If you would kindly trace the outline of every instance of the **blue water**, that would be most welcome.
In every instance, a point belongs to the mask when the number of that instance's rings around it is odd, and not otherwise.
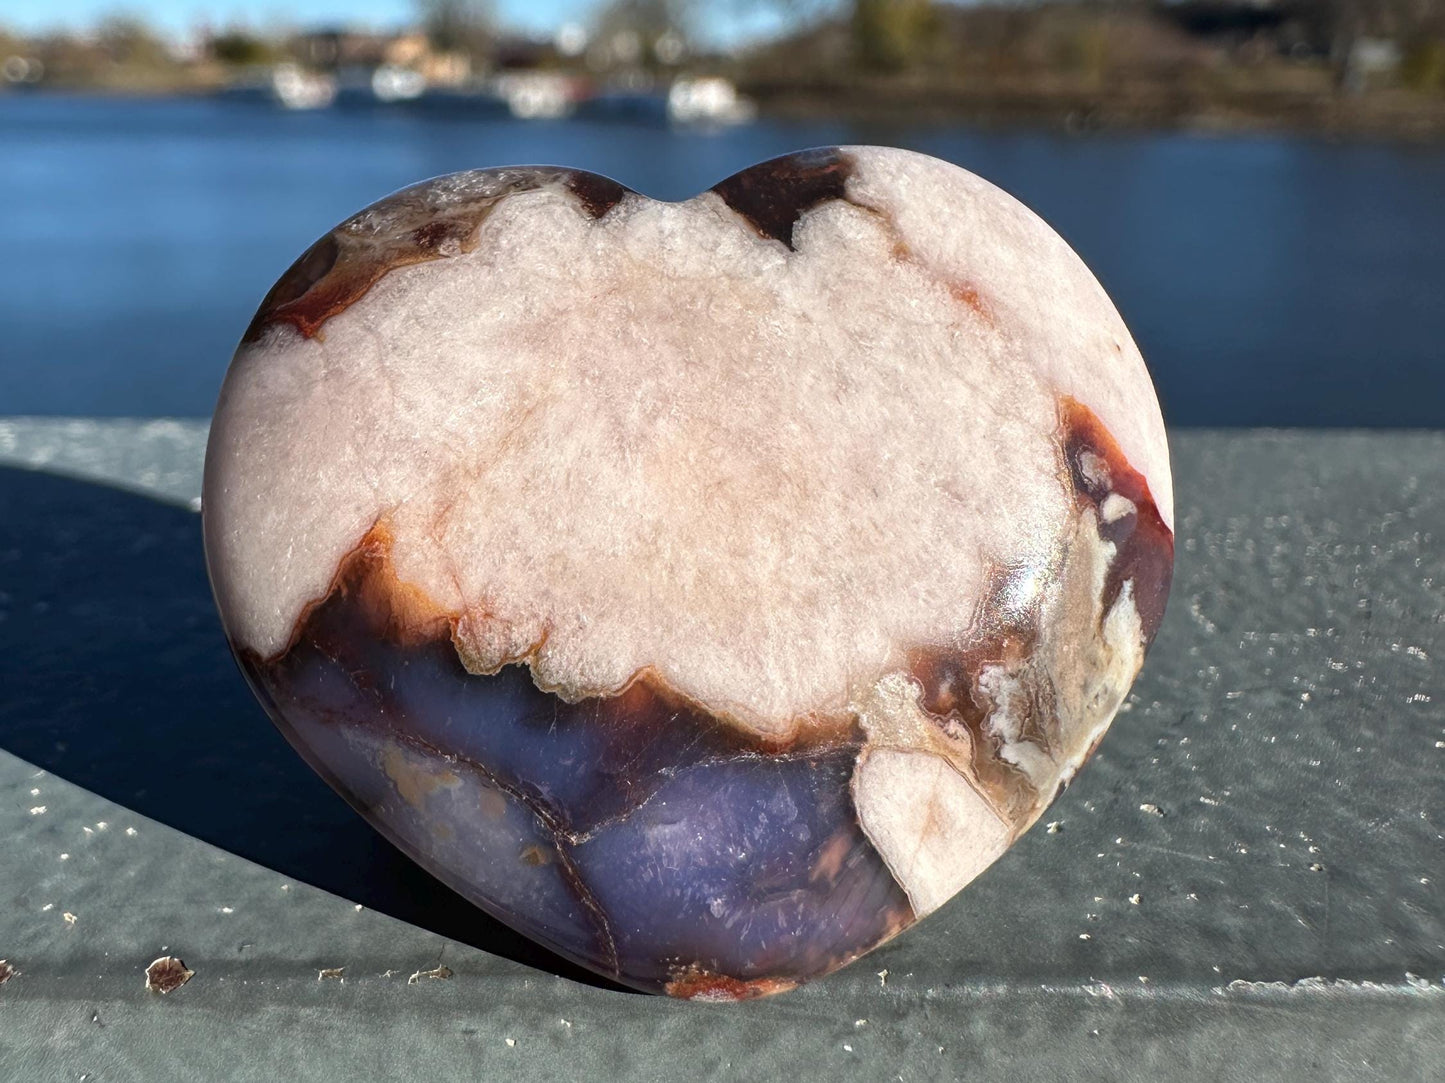
[[[439,172],[506,163],[558,163],[596,170],[659,198],[684,198],[754,161],[800,147],[837,142],[883,142],[921,150],[964,165],[1024,199],[1071,242],[1104,282],[1150,361],[1169,422],[1188,425],[1445,425],[1445,148],[1334,143],[1308,139],[1157,134],[1077,137],[1042,132],[767,121],[717,133],[677,132],[659,124],[589,121],[519,122],[503,117],[427,116],[384,110],[290,114],[259,105],[211,100],[136,100],[0,95],[0,414],[208,415],[234,344],[267,287],[305,246],[337,221],[397,187]]]

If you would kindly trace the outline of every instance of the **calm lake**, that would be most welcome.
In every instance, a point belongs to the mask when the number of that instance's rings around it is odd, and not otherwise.
[[[0,104],[0,414],[208,415],[234,344],[267,287],[311,241],[337,221],[393,189],[438,173],[489,165],[552,162],[595,170],[658,198],[683,199],[755,161],[805,146],[843,142],[884,143],[917,149],[963,165],[1022,198],[1072,243],[1110,291],[1150,362],[1169,422],[1184,425],[1440,426],[1445,423],[1445,148],[1333,143],[1306,139],[1165,134],[1070,136],[1046,132],[765,121],[715,132],[681,131],[648,122],[520,121],[494,116],[429,116],[389,109],[289,113],[265,105],[205,99],[132,100],[10,94]]]

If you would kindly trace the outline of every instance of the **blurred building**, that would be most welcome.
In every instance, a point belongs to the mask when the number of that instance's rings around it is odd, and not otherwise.
[[[300,34],[291,40],[291,51],[298,61],[312,68],[332,72],[367,72],[387,67],[404,69],[418,73],[432,86],[460,86],[472,77],[472,60],[466,53],[459,51],[443,51],[435,48],[426,34],[419,31],[408,31],[392,34],[350,29],[326,28]]]

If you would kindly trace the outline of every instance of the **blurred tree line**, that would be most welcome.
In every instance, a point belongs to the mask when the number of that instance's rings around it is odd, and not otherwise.
[[[802,0],[762,0],[804,30],[810,23],[814,33],[847,26],[848,62],[859,68],[881,72],[906,70],[985,48],[1025,63],[1097,68],[1108,53],[1121,55],[1159,45],[1161,35],[1194,37],[1237,46],[1253,45],[1256,54],[1271,47],[1295,56],[1340,56],[1361,38],[1395,41],[1405,53],[1424,45],[1427,52],[1445,42],[1445,0],[1032,0],[950,3],[939,0],[849,0],[840,4]],[[831,63],[842,59],[834,49],[823,51]],[[1138,34],[1143,26],[1154,26],[1158,35]],[[809,58],[805,49],[797,59]]]
[[[1269,113],[1307,124],[1329,98],[1389,99],[1392,94],[1445,102],[1445,0],[803,0],[602,0],[579,26],[549,42],[522,42],[499,23],[494,0],[413,0],[416,28],[435,53],[465,55],[475,76],[507,67],[561,67],[603,80],[630,72],[651,78],[698,70],[727,75],[766,106],[792,107],[811,94],[817,111],[865,109],[877,104],[963,114],[1012,109],[1084,115],[1111,109],[1144,122],[1167,122],[1214,106],[1217,117]],[[290,60],[313,66],[340,63],[341,50],[317,51],[313,34],[231,27],[185,43],[167,39],[134,18],[115,17],[82,33],[23,40],[0,27],[0,66],[9,54],[35,59],[10,67],[57,85],[154,90],[218,85],[240,69]],[[727,16],[749,18],[762,14],[782,29],[777,38],[731,52],[707,46],[707,30]]]
[[[1304,85],[1308,72],[1337,85],[1352,64],[1367,63],[1383,83],[1429,93],[1445,92],[1445,0],[1023,0],[1019,2],[946,3],[939,0],[848,0],[842,3],[762,0],[785,15],[795,28],[789,39],[758,51],[758,74],[835,78],[850,71],[861,77],[983,83],[1027,77],[1044,83],[1071,79],[1076,86],[1103,88],[1113,83],[1151,81],[1163,86],[1206,82],[1267,84],[1272,76],[1280,88]]]
[[[461,52],[478,57],[487,56],[494,47],[497,39],[495,10],[490,0],[418,0],[416,7],[419,23],[434,48],[442,52]]]

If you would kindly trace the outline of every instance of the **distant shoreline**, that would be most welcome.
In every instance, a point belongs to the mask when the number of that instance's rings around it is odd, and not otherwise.
[[[841,85],[804,87],[745,82],[741,89],[757,102],[762,116],[815,121],[826,118],[879,123],[961,124],[990,128],[1044,128],[1078,134],[1112,131],[1282,135],[1420,143],[1445,142],[1445,99],[1423,104],[1418,96],[1377,93],[1356,98],[1309,95],[1281,95],[1271,102],[1244,95],[1232,98],[1071,93],[1045,94],[999,88],[960,89]]]
[[[1313,95],[1278,96],[1272,103],[1251,96],[1200,98],[1073,93],[1042,94],[1012,89],[863,86],[817,84],[805,85],[741,81],[741,90],[757,104],[760,119],[975,127],[983,129],[1044,130],[1079,135],[1118,133],[1164,133],[1281,136],[1419,144],[1445,143],[1445,100],[1422,103],[1418,96],[1376,93],[1356,98]],[[19,89],[0,88],[0,103],[30,97],[144,100],[222,97],[227,87],[209,84],[170,86],[54,86]]]

